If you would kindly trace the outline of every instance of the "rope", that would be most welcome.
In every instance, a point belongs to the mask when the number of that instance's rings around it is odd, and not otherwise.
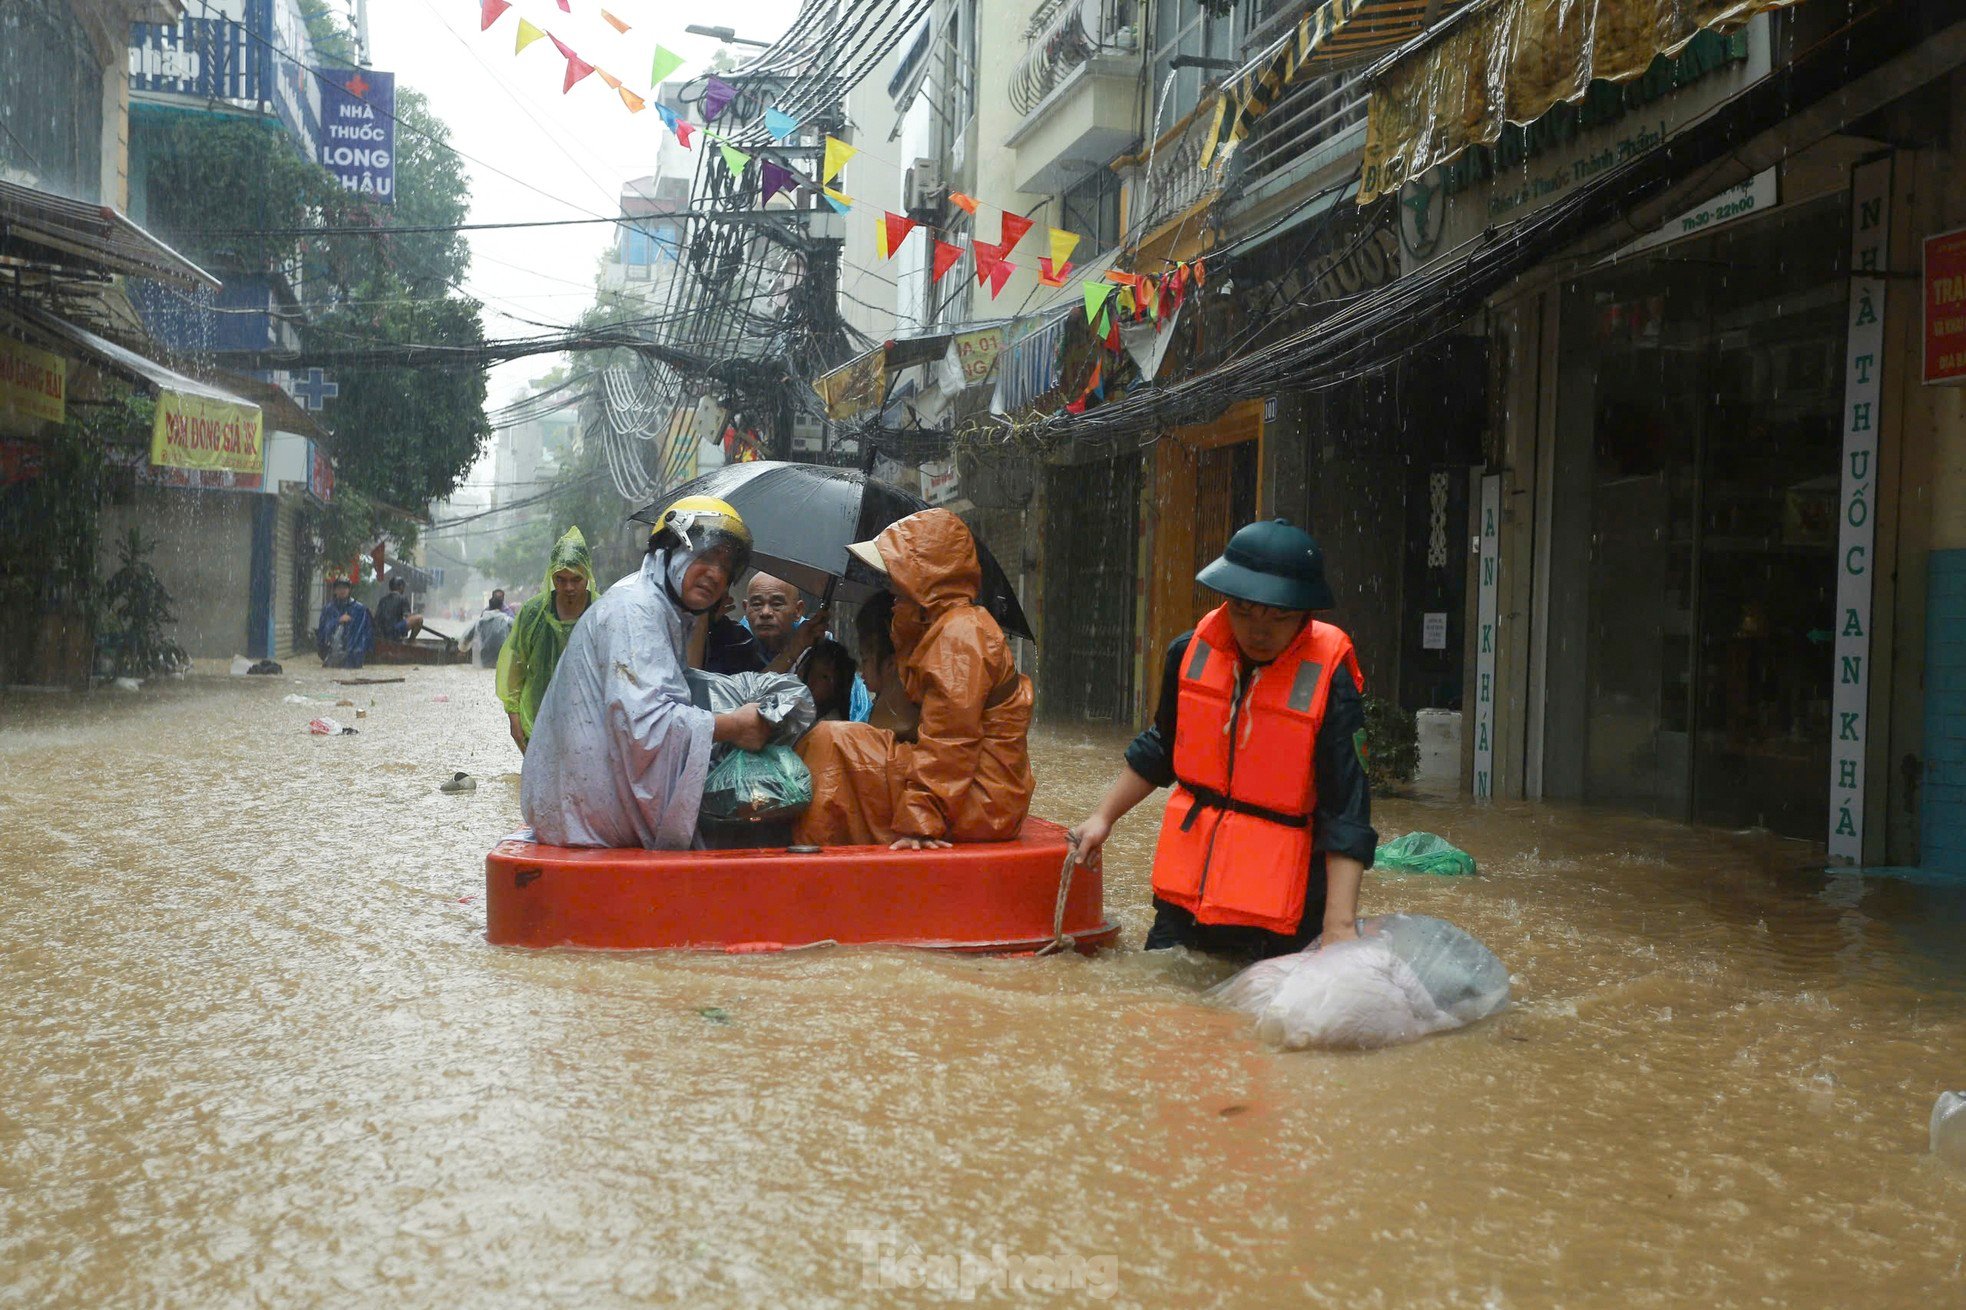
[[[1078,844],[1075,837],[1070,839],[1070,845],[1062,867],[1054,912],[1052,940],[1035,953],[1041,957],[1073,948],[1076,943],[1064,933],[1063,926],[1068,898],[1078,858]]]

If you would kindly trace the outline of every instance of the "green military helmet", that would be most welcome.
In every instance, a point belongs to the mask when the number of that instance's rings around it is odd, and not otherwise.
[[[1292,611],[1326,610],[1335,606],[1335,599],[1326,580],[1322,549],[1313,537],[1284,518],[1248,524],[1234,534],[1222,555],[1203,568],[1196,577],[1200,584],[1230,598]]]

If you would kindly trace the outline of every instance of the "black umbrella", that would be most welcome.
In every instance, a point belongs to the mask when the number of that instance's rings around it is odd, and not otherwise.
[[[885,589],[881,578],[846,552],[847,545],[873,538],[889,524],[930,506],[926,501],[857,470],[775,461],[755,461],[725,465],[677,486],[630,517],[651,526],[668,504],[687,496],[708,496],[727,502],[739,513],[753,536],[755,564],[809,592],[861,603]],[[1009,635],[1035,639],[1012,584],[983,542],[975,542],[983,574],[980,601]]]

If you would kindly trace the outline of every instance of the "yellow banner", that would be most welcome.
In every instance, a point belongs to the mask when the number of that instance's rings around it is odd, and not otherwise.
[[[1495,143],[1506,124],[1532,124],[1558,104],[1583,99],[1593,81],[1630,82],[1647,74],[1658,56],[1678,56],[1702,31],[1733,32],[1761,12],[1794,4],[1798,0],[1498,0],[1436,41],[1390,66],[1371,88],[1358,203],[1363,206],[1472,148]]]
[[[150,460],[156,466],[263,474],[264,452],[262,441],[262,414],[258,407],[164,389],[157,400]]]
[[[63,357],[31,347],[9,338],[0,337],[0,416],[62,422],[65,416],[66,361]]]
[[[817,379],[813,385],[825,404],[829,419],[842,420],[879,407],[883,401],[886,385],[886,350],[877,348]]]

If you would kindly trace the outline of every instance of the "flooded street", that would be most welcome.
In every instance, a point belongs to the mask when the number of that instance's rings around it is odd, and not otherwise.
[[[485,945],[482,856],[517,824],[517,761],[485,672],[370,668],[404,683],[343,689],[299,659],[282,678],[200,678],[147,693],[0,699],[0,1024],[10,1091],[0,1122],[0,1298],[7,1304],[755,1304],[856,1305],[962,1294],[1014,1300],[1017,1276],[1079,1284],[1058,1296],[1145,1305],[1939,1305],[1966,1301],[1966,1179],[1926,1155],[1926,1119],[1938,1091],[1966,1084],[1966,900],[1938,888],[1810,874],[1805,846],[1557,808],[1382,802],[1382,836],[1425,827],[1472,850],[1487,876],[1468,882],[1369,876],[1363,908],[1436,914],[1471,930],[1512,967],[1517,1004],[1473,1030],[1371,1055],[1274,1054],[1196,993],[1226,970],[1196,959],[1140,955],[1155,816],[1137,813],[1108,848],[1107,907],[1124,925],[1122,949],[1097,959],[997,960],[839,949],[772,958],[526,954]],[[1040,813],[1069,822],[1087,810],[1114,769],[1123,737],[1048,729],[1034,742]],[[352,738],[305,734],[321,711],[360,727]],[[357,707],[283,704],[283,695],[338,692]],[[481,779],[474,795],[436,791],[455,768]]]

